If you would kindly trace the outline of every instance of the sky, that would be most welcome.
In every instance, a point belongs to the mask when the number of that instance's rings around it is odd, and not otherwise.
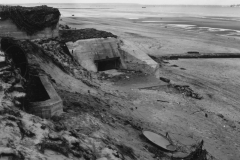
[[[162,5],[160,4],[178,5],[178,4],[183,5],[225,5],[240,4],[240,0],[0,0],[0,4],[3,3],[3,4],[10,3],[40,3],[38,2],[45,3],[130,3],[149,4],[157,4]]]

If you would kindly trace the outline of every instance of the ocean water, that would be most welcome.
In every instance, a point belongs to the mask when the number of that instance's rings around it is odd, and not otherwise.
[[[122,18],[139,23],[147,23],[151,24],[168,25],[169,27],[187,30],[192,31],[213,33],[226,36],[231,36],[240,37],[240,8],[227,6],[169,6],[149,5],[127,4],[79,4],[81,3],[69,4],[66,3],[62,4],[58,3],[52,4],[44,4],[53,7],[59,8],[62,17],[94,17],[105,18],[103,17],[112,18]],[[26,6],[44,5],[39,3],[37,4],[23,4]]]
[[[65,9],[71,10],[76,9],[80,9],[77,11],[81,12],[81,9],[100,9],[113,10],[122,11],[130,13],[139,13],[142,15],[147,15],[160,16],[158,15],[167,16],[172,16],[176,17],[183,16],[190,16],[206,18],[219,19],[226,19],[239,20],[240,22],[240,8],[236,7],[222,6],[186,6],[182,5],[176,6],[172,6],[150,5],[144,6],[147,8],[141,8],[145,5],[133,4],[92,4],[70,3],[48,3],[46,4],[38,3],[36,4],[22,4],[20,5],[31,6],[42,5],[46,5],[58,8],[62,11]]]

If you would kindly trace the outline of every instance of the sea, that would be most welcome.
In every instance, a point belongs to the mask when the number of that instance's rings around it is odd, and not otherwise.
[[[231,36],[240,38],[240,7],[220,6],[207,6],[173,5],[152,5],[130,4],[124,4],[114,3],[110,4],[98,3],[91,4],[81,3],[52,3],[44,4],[40,3],[34,4],[22,4],[20,5],[27,6],[46,5],[54,7],[59,8],[62,17],[88,17],[111,18],[122,18],[126,19],[135,23],[154,24],[165,25],[169,27],[187,30],[192,31],[213,33],[224,36]]]

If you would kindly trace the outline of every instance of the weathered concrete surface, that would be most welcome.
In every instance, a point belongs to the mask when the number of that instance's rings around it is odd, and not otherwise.
[[[138,70],[147,73],[155,74],[158,78],[159,77],[158,73],[159,68],[159,64],[152,59],[141,49],[136,46],[132,41],[124,40],[123,43],[120,48],[120,52],[122,56],[127,68],[133,70]]]
[[[74,42],[70,42],[66,43],[69,49],[70,53],[72,53],[76,60],[86,69],[90,71],[97,72],[98,70],[96,64],[93,62],[96,60],[100,60],[108,58],[106,57],[111,58],[120,57],[122,60],[122,58],[118,49],[118,46],[119,40],[114,38],[107,38],[105,39],[95,39],[79,40],[73,43]],[[121,67],[124,68],[126,68],[123,61],[121,61],[122,65]]]
[[[97,39],[79,40],[75,42],[70,42],[66,43],[68,47],[70,52],[81,65],[86,69],[90,71],[97,72],[97,67],[95,63],[93,62],[96,60],[102,60],[102,59],[118,57],[121,59],[121,64],[120,68],[125,69],[129,69],[133,70],[142,71],[146,73],[150,73],[155,74],[159,67],[159,64],[152,60],[147,54],[142,51],[138,49],[132,44],[128,41],[124,41],[123,45],[122,43],[119,39],[111,38],[107,38],[105,39]]]
[[[28,35],[23,31],[19,30],[14,23],[13,24],[11,20],[3,20],[5,21],[0,20],[0,37],[13,37],[17,39],[32,39],[47,38],[51,38],[58,37],[59,35],[58,23],[54,29],[50,28],[45,28],[44,30],[40,31],[33,35]]]
[[[40,79],[42,83],[50,98],[49,100],[38,102],[33,102],[29,104],[30,106],[30,113],[34,114],[35,115],[39,116],[43,118],[51,118],[52,116],[61,114],[63,111],[63,106],[61,98],[60,98],[50,82],[46,76],[40,76]]]

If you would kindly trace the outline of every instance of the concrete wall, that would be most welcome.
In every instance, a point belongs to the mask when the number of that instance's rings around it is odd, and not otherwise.
[[[120,48],[119,49],[120,55],[121,53],[122,60],[125,64],[127,69],[141,71],[145,73],[153,74],[156,75],[157,79],[159,76],[159,71],[158,73],[159,68],[159,64],[156,62],[146,54],[146,53],[136,46],[135,45],[132,41],[124,40],[123,39],[123,43],[122,43]]]
[[[12,23],[12,21],[8,19],[9,20],[0,20],[0,37],[13,37],[17,39],[34,39],[45,38],[49,38],[58,37],[59,35],[58,23],[57,26],[53,30],[50,28],[46,28],[43,30],[38,32],[33,35],[30,36],[25,33],[25,32],[18,29],[14,23]]]
[[[49,100],[38,102],[31,102],[29,105],[29,112],[35,115],[39,116],[43,118],[51,118],[52,116],[61,114],[63,111],[63,106],[61,98],[60,98],[50,82],[49,83],[48,77],[44,76],[40,76],[40,79],[50,98]]]
[[[121,55],[118,49],[118,45],[119,41],[118,39],[112,38],[101,39],[99,38],[100,39],[95,39],[79,40],[73,43],[74,42],[70,42],[66,43],[68,48],[69,48],[70,53],[72,53],[75,59],[87,70],[97,72],[97,67],[94,62],[96,60],[106,59],[107,56],[109,58],[120,57],[121,60]],[[121,62],[121,67],[126,68],[126,67],[123,61]]]

